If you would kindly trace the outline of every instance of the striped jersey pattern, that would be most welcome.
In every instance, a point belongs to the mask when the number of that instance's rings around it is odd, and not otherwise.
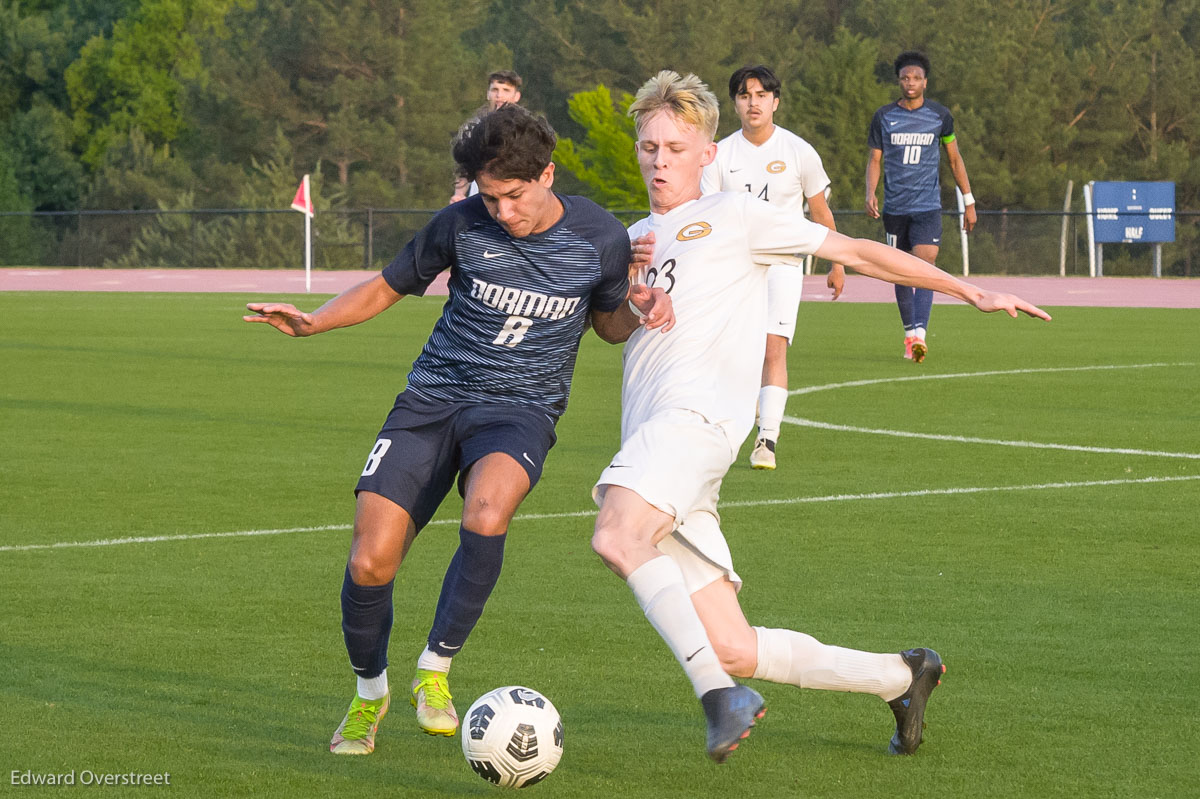
[[[555,419],[565,411],[578,347],[590,310],[610,312],[618,308],[627,295],[630,242],[624,227],[613,217],[586,198],[558,195],[564,206],[563,217],[547,231],[520,238],[511,237],[489,214],[478,196],[450,205],[436,215],[383,271],[384,278],[397,293],[421,295],[442,270],[449,268],[448,298],[433,331],[408,376],[407,391],[424,399],[449,402],[514,403],[538,407]]]
[[[939,179],[940,146],[954,140],[953,118],[949,110],[940,104],[926,99],[921,107],[910,111],[895,102],[878,109],[873,116],[868,135],[868,148],[882,150],[884,178],[884,213],[893,215],[918,213],[942,209]]]

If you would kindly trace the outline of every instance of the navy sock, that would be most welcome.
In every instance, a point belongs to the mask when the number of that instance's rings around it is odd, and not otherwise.
[[[933,291],[926,289],[916,289],[914,293],[913,321],[915,327],[928,328],[931,314],[931,309],[933,302]]]
[[[357,676],[369,679],[380,675],[387,666],[387,651],[393,620],[393,605],[392,596],[394,579],[383,586],[362,586],[354,583],[347,566],[341,591],[342,625],[344,638],[351,665]]]
[[[917,326],[914,320],[915,313],[914,304],[914,291],[913,287],[896,284],[895,287],[895,294],[899,311],[905,331],[910,331]]]
[[[428,642],[429,650],[443,656],[452,657],[459,652],[482,614],[485,605],[499,578],[502,566],[506,534],[495,536],[483,536],[460,527],[460,546],[452,559],[445,576]]]

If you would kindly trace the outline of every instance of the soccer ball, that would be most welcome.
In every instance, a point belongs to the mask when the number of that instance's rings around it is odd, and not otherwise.
[[[477,699],[466,713],[466,724],[461,736],[464,756],[473,770],[483,778],[501,787],[525,787],[541,781],[555,769],[563,753],[563,728],[558,711],[548,699],[538,692],[521,686],[508,686],[493,690]]]

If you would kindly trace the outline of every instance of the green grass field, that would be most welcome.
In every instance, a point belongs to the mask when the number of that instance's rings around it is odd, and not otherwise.
[[[964,306],[936,307],[930,358],[919,367],[900,359],[896,310],[884,305],[804,304],[791,361],[793,389],[872,380],[793,396],[788,415],[842,428],[785,427],[777,473],[752,472],[741,459],[725,480],[723,514],[751,623],[804,630],[827,642],[884,652],[921,644],[940,650],[950,670],[930,705],[925,744],[912,759],[885,756],[892,715],[878,698],[758,683],[771,711],[729,763],[716,767],[703,755],[703,720],[688,684],[624,587],[590,552],[590,486],[618,444],[620,354],[589,335],[579,359],[573,397],[542,482],[512,525],[504,578],[451,676],[460,712],[481,693],[503,684],[527,684],[551,696],[565,718],[565,756],[556,774],[529,791],[541,797],[1183,796],[1198,791],[1200,607],[1200,361],[1197,311],[1060,308],[1052,324],[982,315]],[[338,598],[353,509],[352,488],[378,428],[440,309],[440,301],[411,298],[364,326],[299,342],[239,320],[246,297],[237,295],[0,293],[0,730],[0,779],[15,797],[65,791],[11,784],[26,773],[170,773],[171,788],[75,787],[107,796],[404,797],[493,795],[461,758],[459,741],[424,737],[411,720],[403,695],[456,537],[454,500],[423,534],[397,579],[391,674],[399,697],[370,758],[334,758],[326,745],[354,689],[341,639]],[[895,378],[991,372],[943,381]]]

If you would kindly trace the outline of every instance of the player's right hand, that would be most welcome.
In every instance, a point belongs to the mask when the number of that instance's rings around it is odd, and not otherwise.
[[[287,335],[294,337],[301,337],[313,334],[313,318],[311,314],[300,311],[291,304],[277,303],[247,303],[247,309],[254,312],[254,315],[244,315],[243,320],[247,322],[257,322],[269,324]]]

